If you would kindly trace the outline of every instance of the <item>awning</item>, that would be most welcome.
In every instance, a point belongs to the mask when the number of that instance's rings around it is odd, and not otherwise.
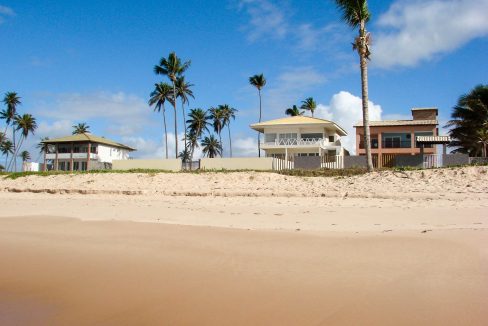
[[[416,141],[417,143],[426,144],[448,144],[451,142],[451,138],[448,136],[418,136],[416,137]]]

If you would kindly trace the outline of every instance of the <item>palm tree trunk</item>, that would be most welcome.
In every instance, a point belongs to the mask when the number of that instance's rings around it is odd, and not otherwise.
[[[174,118],[175,120],[175,158],[178,158],[178,144],[177,125],[177,117],[176,98],[176,93],[175,82],[176,81],[172,80],[173,86],[173,104],[175,116]]]
[[[163,105],[163,120],[165,136],[165,149],[166,159],[168,159],[168,143],[167,128],[165,114],[165,109]]]
[[[230,156],[232,159],[232,145],[231,138],[230,125],[230,121],[227,126],[228,128],[229,142]]]
[[[16,151],[16,147],[17,149],[16,145],[15,134],[15,129],[14,127],[12,131],[13,135],[13,148],[15,154]],[[14,169],[15,169],[14,173],[15,171],[16,173],[16,162],[15,155],[13,155],[12,159],[14,162],[14,167],[11,168]]]
[[[9,164],[9,167],[16,170],[13,172],[17,172],[16,163],[16,158],[18,154],[20,148],[21,148],[24,138],[22,134],[21,137],[19,141],[19,147],[18,145],[15,149],[14,147],[14,151],[13,155]]]
[[[259,97],[259,105],[260,109],[259,114],[259,122],[261,122],[262,116],[262,106],[261,91],[262,90],[258,89]],[[258,130],[258,157],[261,157],[260,146],[260,133]]]
[[[182,112],[183,116],[184,132],[184,147],[186,151],[187,145],[187,138],[186,136],[187,132],[186,121],[186,117],[184,105],[183,100],[182,101]]]
[[[218,134],[219,134],[219,138],[220,146],[222,146],[221,130],[222,129],[219,129]],[[222,149],[220,156],[223,157],[223,151]]]
[[[367,160],[367,170],[372,173],[373,169],[370,136],[369,120],[368,99],[368,73],[367,68],[365,31],[365,22],[363,19],[360,23],[360,31],[359,31],[361,40],[360,43],[359,55],[360,57],[361,79],[362,87],[362,104],[363,116],[364,138],[365,148]]]

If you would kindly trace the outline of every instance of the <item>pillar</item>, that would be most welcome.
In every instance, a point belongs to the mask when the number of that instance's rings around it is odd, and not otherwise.
[[[447,144],[444,143],[443,146],[443,155],[446,155],[447,153]]]
[[[46,168],[47,163],[46,158],[46,154],[48,147],[48,145],[46,144],[44,144],[44,161],[43,170],[44,172],[47,171],[47,166]]]
[[[71,143],[70,156],[70,170],[72,173],[73,169],[73,145],[75,144]]]
[[[89,168],[90,157],[91,149],[91,144],[89,141],[88,145],[87,156],[87,160],[86,169],[88,172]]]
[[[56,172],[59,168],[58,155],[58,144],[56,144],[55,147],[56,151],[55,156],[54,169]]]

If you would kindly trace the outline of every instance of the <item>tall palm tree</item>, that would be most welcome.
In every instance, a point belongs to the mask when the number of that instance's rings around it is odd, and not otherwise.
[[[261,122],[262,116],[262,101],[261,92],[262,88],[266,85],[266,80],[263,74],[258,74],[260,75],[255,75],[250,77],[249,80],[250,84],[255,87],[258,91],[259,97],[259,122]],[[258,154],[259,158],[261,156],[260,147],[260,132],[258,132]]]
[[[301,116],[306,112],[304,111],[300,111],[296,105],[292,105],[294,106],[291,108],[286,109],[285,114],[291,116]]]
[[[313,98],[311,96],[303,101],[302,102],[301,109],[304,110],[309,111],[311,112],[311,116],[314,117],[314,112],[317,107],[317,105]]]
[[[219,137],[219,141],[221,145],[222,143],[221,132],[224,126],[224,121],[223,123],[224,115],[224,111],[222,110],[222,106],[219,106],[216,108],[213,107],[209,109],[210,117],[212,121],[213,126],[214,130],[217,134]],[[224,154],[222,150],[221,155]]]
[[[20,98],[16,92],[7,92],[4,97],[3,102],[7,107],[6,111],[1,113],[1,117],[5,119],[6,123],[5,132],[7,131],[7,126],[15,124],[15,119],[17,115],[17,106],[21,104]],[[12,129],[12,137],[14,152],[17,148],[16,139],[16,129],[14,126]],[[15,154],[14,156],[14,161],[16,164]]]
[[[176,85],[177,77],[181,76],[190,66],[191,62],[189,61],[182,63],[180,58],[178,58],[175,52],[171,52],[167,58],[161,58],[159,65],[154,66],[154,72],[159,75],[163,75],[168,77],[171,81],[173,86],[173,97],[175,100],[177,96],[176,91]],[[176,158],[178,155],[178,147],[177,124],[177,117],[176,100],[172,103],[174,108],[175,118],[175,152]]]
[[[0,144],[0,150],[5,157],[5,169],[7,172],[7,166],[8,158],[9,154],[13,154],[14,149],[12,141],[8,140],[7,140]]]
[[[233,108],[226,104],[222,105],[219,105],[220,110],[223,112],[223,116],[222,121],[223,127],[227,126],[229,139],[229,143],[230,157],[232,157],[232,144],[231,137],[230,124],[231,120],[235,120],[235,115],[237,112],[237,110]]]
[[[24,140],[30,135],[28,134],[34,134],[34,132],[37,128],[37,123],[35,118],[30,114],[24,114],[21,116],[17,115],[15,119],[16,130],[21,132],[21,136],[18,147],[14,149],[14,154],[11,160],[10,164],[14,164],[14,168],[16,169],[15,165],[16,163],[15,156],[17,156],[20,149]]]
[[[90,128],[88,124],[86,123],[77,123],[79,124],[75,125],[72,126],[74,130],[73,131],[72,133],[73,135],[80,134],[88,133]]]
[[[484,144],[482,139],[488,128],[488,85],[478,85],[467,94],[460,97],[457,104],[453,109],[451,116],[451,120],[447,123],[445,127],[450,128],[449,135],[453,140],[449,146],[454,148],[453,152],[466,153],[473,156],[483,155]]]
[[[343,20],[351,27],[359,29],[359,35],[355,38],[352,49],[358,52],[360,60],[362,92],[362,106],[364,133],[364,139],[368,171],[373,171],[373,167],[371,151],[368,102],[368,74],[367,65],[370,58],[370,51],[369,47],[370,43],[370,34],[366,30],[366,24],[369,20],[371,16],[368,7],[367,0],[335,0],[337,7],[341,11]]]
[[[210,117],[205,110],[199,108],[191,109],[189,114],[189,118],[186,122],[188,123],[188,137],[191,148],[190,154],[191,160],[193,157],[195,147],[198,147],[198,141],[201,137],[204,131],[209,131],[208,126]]]
[[[203,154],[210,158],[213,158],[219,155],[222,156],[222,147],[221,143],[217,140],[213,134],[212,135],[205,137],[202,141],[202,146],[203,146],[202,150]]]
[[[22,162],[24,163],[31,159],[30,153],[26,150],[25,150],[21,152],[19,156],[20,157],[22,158]]]
[[[165,113],[165,102],[167,101],[172,104],[175,103],[172,91],[172,86],[167,83],[158,83],[160,84],[155,84],[155,88],[153,92],[152,91],[150,95],[149,106],[155,106],[154,111],[162,112],[165,138],[165,149],[166,159],[168,159],[168,141],[166,120]]]
[[[198,141],[199,139],[195,133],[191,132],[190,132],[186,134],[187,140],[187,146],[189,154],[189,158],[188,156],[190,162],[193,161],[193,157],[195,148],[199,147]],[[191,166],[190,164],[190,168],[191,170]]]
[[[194,98],[193,92],[190,88],[195,85],[186,82],[184,76],[179,76],[176,80],[175,87],[176,85],[176,96],[181,99],[182,112],[183,116],[184,129],[185,131],[184,138],[184,142],[185,150],[187,147],[187,141],[186,132],[187,128],[186,123],[186,119],[185,104],[189,103],[189,97]]]

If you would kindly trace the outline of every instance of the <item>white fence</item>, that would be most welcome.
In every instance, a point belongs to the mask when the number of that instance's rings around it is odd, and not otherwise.
[[[294,169],[294,162],[291,160],[286,160],[278,158],[273,158],[273,170],[279,171],[291,169]]]
[[[339,155],[335,155],[337,156],[322,156],[321,164],[321,168],[332,169],[343,169],[344,167],[344,157]]]
[[[435,168],[442,167],[443,165],[443,158],[442,154],[424,154],[423,159],[423,168]]]

